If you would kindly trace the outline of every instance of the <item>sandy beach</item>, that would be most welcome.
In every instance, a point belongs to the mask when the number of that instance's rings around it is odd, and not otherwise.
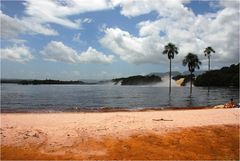
[[[120,112],[64,113],[1,113],[1,127],[0,131],[1,137],[1,159],[5,160],[10,159],[108,159],[216,159],[239,159],[239,109],[199,109],[195,110],[181,110]]]

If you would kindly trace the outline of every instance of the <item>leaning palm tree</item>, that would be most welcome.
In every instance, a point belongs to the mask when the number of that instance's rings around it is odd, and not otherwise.
[[[213,48],[209,46],[210,47],[207,47],[204,51],[204,55],[208,57],[208,71],[210,71],[210,62],[211,52],[214,53],[215,53],[215,52]]]
[[[169,43],[164,47],[164,51],[162,52],[165,56],[166,53],[168,56],[169,61],[170,59],[170,65],[169,80],[169,94],[171,94],[171,60],[174,59],[174,55],[177,54],[178,54],[178,48],[174,45],[176,44],[170,43]]]
[[[199,60],[197,55],[192,53],[188,53],[188,55],[184,58],[183,62],[183,66],[184,66],[188,65],[188,69],[191,75],[190,76],[190,96],[192,93],[192,77],[193,73],[195,70],[195,68],[200,69],[201,62],[199,61],[201,60]]]

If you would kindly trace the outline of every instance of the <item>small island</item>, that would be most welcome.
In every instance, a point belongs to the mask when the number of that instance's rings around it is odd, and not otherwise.
[[[133,76],[125,78],[121,78],[113,79],[112,80],[116,86],[116,84],[125,85],[146,85],[158,83],[162,81],[161,77],[153,75],[149,76],[148,75],[146,76],[136,75],[138,76]]]
[[[55,80],[47,79],[45,80],[23,80],[18,82],[18,84],[25,85],[39,85],[43,84],[43,85],[58,84],[76,84],[74,85],[78,84],[80,85],[81,84],[89,84],[82,81],[67,81]]]
[[[235,65],[236,64],[233,64],[229,67],[222,67],[224,68],[208,71],[207,71],[199,75],[192,74],[193,82],[194,85],[197,86],[201,86],[205,87],[209,86],[228,87],[239,87],[239,64]],[[191,79],[191,75],[180,75],[182,74],[178,75],[171,78],[176,81],[180,86],[185,86]]]
[[[198,76],[194,82],[194,85],[197,86],[228,86],[239,87],[239,64],[235,65],[236,64],[233,64],[229,67],[224,67],[218,70],[212,70],[207,72],[203,74]]]

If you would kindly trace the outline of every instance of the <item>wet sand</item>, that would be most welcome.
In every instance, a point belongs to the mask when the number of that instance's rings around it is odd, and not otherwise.
[[[1,137],[1,159],[63,159],[140,159],[213,159],[217,160],[222,159],[239,159],[239,109],[201,109],[196,110],[151,111],[137,112],[119,112],[97,113],[12,113],[9,114],[5,113],[1,113],[1,127],[0,131]]]

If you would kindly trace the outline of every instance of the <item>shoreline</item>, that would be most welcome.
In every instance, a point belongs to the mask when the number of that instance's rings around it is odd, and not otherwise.
[[[222,159],[239,159],[239,119],[240,113],[239,109],[197,109],[195,110],[172,110],[150,111],[121,112],[71,113],[1,113],[1,126],[0,130],[1,138],[1,159],[21,159],[25,160],[36,159],[58,159],[62,160],[73,159],[157,159],[172,159],[176,160],[181,159],[213,159],[217,160]]]
[[[125,108],[120,108],[122,107],[117,108],[111,107],[93,108],[80,108],[64,110],[48,110],[42,109],[38,110],[32,109],[6,109],[2,110],[1,108],[1,113],[92,113],[117,112],[136,112],[155,111],[162,111],[181,110],[191,110],[208,109],[212,109],[215,107],[213,106],[197,106],[195,107],[156,107],[138,108],[131,108],[133,109]]]

